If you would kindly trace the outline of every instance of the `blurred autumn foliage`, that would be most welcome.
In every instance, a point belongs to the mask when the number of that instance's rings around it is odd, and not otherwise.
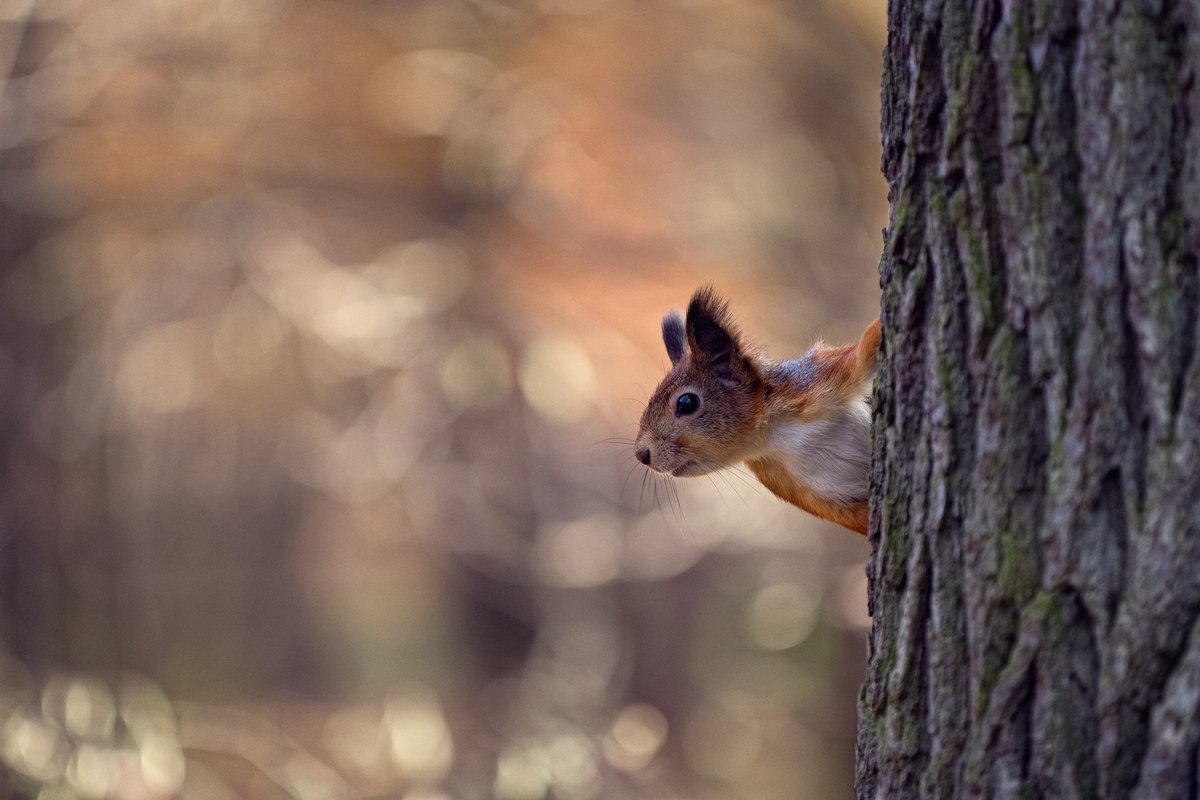
[[[707,280],[728,294],[747,331],[775,355],[798,354],[819,335],[848,341],[876,314],[884,189],[878,173],[878,79],[885,10],[877,0],[0,0],[0,630],[0,793],[33,798],[402,798],[406,800],[849,798],[855,697],[865,656],[865,542],[775,501],[738,471],[668,487],[644,475],[625,443],[666,361],[656,332],[660,314]]]

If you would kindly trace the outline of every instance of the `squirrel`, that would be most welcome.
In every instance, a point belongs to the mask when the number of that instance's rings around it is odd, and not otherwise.
[[[645,406],[634,450],[637,460],[655,471],[677,477],[698,476],[743,462],[766,488],[780,498],[808,512],[865,535],[868,527],[868,482],[871,454],[869,390],[875,373],[880,337],[879,318],[874,319],[856,343],[829,347],[819,342],[797,360],[771,361],[748,348],[724,300],[708,285],[693,294],[685,318],[673,310],[662,319],[662,336],[672,366]]]

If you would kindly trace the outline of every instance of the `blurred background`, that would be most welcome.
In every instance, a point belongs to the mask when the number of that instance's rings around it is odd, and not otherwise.
[[[878,166],[878,92],[885,0],[0,0],[0,796],[36,798],[401,798],[405,800],[834,799],[851,797],[855,699],[865,660],[865,540],[776,501],[739,470],[668,486],[636,465],[630,448],[643,402],[666,370],[658,319],[708,280],[730,297],[747,333],[776,357],[798,355],[818,337],[849,342],[878,311],[877,263],[887,204]]]

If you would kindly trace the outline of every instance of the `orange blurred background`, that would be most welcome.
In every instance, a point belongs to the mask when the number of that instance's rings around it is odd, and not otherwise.
[[[797,800],[851,797],[854,703],[865,660],[865,541],[774,500],[742,471],[677,482],[678,504],[631,457],[640,406],[666,369],[658,319],[710,280],[729,298],[747,333],[777,357],[796,356],[818,337],[849,342],[878,311],[877,262],[887,205],[878,166],[878,86],[886,11],[879,0],[0,0],[0,480],[0,794],[35,798],[271,798]]]

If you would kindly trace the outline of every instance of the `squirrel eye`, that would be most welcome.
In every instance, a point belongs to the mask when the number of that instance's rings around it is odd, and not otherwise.
[[[684,416],[693,414],[699,409],[700,401],[699,397],[695,393],[689,392],[679,396],[676,401],[676,416]]]

